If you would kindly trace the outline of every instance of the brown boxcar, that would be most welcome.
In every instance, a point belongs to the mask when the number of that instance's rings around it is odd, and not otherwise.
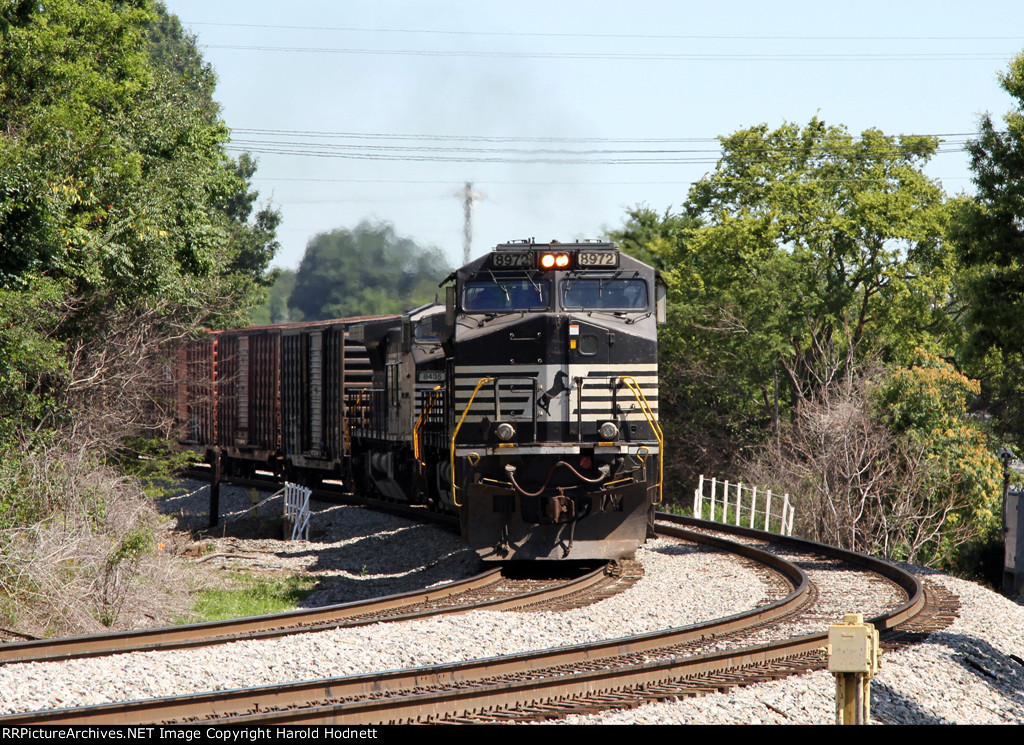
[[[239,471],[252,470],[256,463],[273,464],[281,449],[280,382],[280,366],[281,326],[264,326],[218,332],[215,336],[215,379],[217,422],[216,444],[227,457],[242,462],[233,469]]]

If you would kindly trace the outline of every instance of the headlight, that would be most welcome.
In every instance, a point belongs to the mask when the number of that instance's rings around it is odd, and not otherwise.
[[[495,429],[496,436],[501,440],[507,442],[511,440],[516,434],[515,428],[510,423],[502,422],[497,425]]]
[[[604,422],[599,427],[599,434],[602,440],[607,441],[614,440],[617,436],[619,431],[617,426],[612,422]]]

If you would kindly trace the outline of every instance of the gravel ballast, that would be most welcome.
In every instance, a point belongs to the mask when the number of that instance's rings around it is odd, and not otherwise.
[[[930,635],[925,642],[884,654],[879,672],[872,682],[871,713],[874,724],[1024,724],[1024,607],[974,583],[919,569],[921,576],[942,585],[961,598],[961,616],[948,629]],[[586,717],[572,716],[558,723],[655,724],[833,724],[835,718],[834,677],[826,672],[816,672],[695,699],[649,704],[633,710]]]
[[[11,665],[0,668],[0,714],[339,676],[505,654],[621,636],[687,624],[734,613],[766,601],[765,589],[756,571],[741,562],[699,551],[687,545],[658,540],[647,543],[636,556],[644,564],[645,578],[624,593],[587,607],[561,613],[481,613],[298,635],[274,640],[244,642],[213,648],[129,654],[64,662]],[[1024,723],[1024,608],[977,585],[930,572],[926,579],[941,583],[962,599],[961,616],[951,627],[928,638],[926,642],[885,655],[872,689],[872,718],[879,723]],[[331,506],[314,514],[314,541],[248,541],[227,537],[214,542],[212,562],[287,570],[313,571],[321,580],[312,605],[404,591],[463,576],[477,569],[475,555],[448,533],[350,507]],[[567,723],[832,723],[834,716],[832,675],[815,673],[695,699],[647,705],[631,711],[567,719]],[[222,490],[222,512],[241,520],[251,508],[244,490]],[[184,515],[188,509],[180,504],[170,509]]]

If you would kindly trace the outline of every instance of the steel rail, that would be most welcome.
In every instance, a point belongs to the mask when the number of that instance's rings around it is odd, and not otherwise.
[[[181,648],[233,641],[242,636],[269,638],[312,628],[330,628],[358,616],[437,600],[495,584],[501,580],[499,568],[444,586],[392,595],[381,598],[266,615],[148,629],[13,642],[0,645],[0,664],[61,660],[126,652]]]
[[[529,604],[556,599],[591,588],[604,581],[605,569],[603,565],[583,575],[551,586],[491,599],[391,614],[384,618],[372,616],[384,611],[409,608],[497,585],[502,579],[502,568],[496,568],[461,581],[425,590],[418,590],[375,599],[261,616],[125,632],[12,642],[0,645],[0,664],[62,660],[127,652],[163,650],[210,645],[248,639],[275,638],[289,634],[323,630],[339,627],[408,620],[436,615],[462,613],[472,610],[510,610]]]
[[[519,654],[430,667],[183,696],[5,716],[0,719],[5,726],[28,723],[45,724],[135,724],[176,721],[210,721],[208,717],[229,718],[232,723],[259,721],[302,721],[296,711],[314,701],[369,698],[374,701],[344,703],[354,721],[387,705],[378,699],[399,700],[407,695],[394,692],[455,685],[481,689],[480,679],[519,675],[566,666],[612,659],[626,655],[700,641],[763,624],[788,615],[798,609],[810,595],[810,584],[806,573],[796,565],[756,548],[694,533],[687,536],[693,540],[726,549],[771,566],[784,575],[794,588],[789,595],[772,603],[721,619],[630,637]],[[575,670],[563,671],[555,677],[590,680]],[[309,721],[334,721],[319,714]],[[509,688],[507,680],[497,684],[497,688]],[[439,698],[450,701],[453,694],[444,693]]]
[[[340,724],[359,725],[438,721],[540,701],[549,702],[622,690],[664,685],[678,680],[754,667],[790,659],[820,650],[827,639],[826,634],[807,636],[743,648],[634,664],[622,664],[591,671],[545,671],[543,675],[525,676],[520,680],[479,681],[457,688],[425,692],[411,692],[384,698],[369,698],[306,708],[285,709],[209,720],[203,723],[236,725],[257,724]]]
[[[751,667],[807,655],[827,645],[827,632],[731,650],[693,655],[667,648],[724,634],[727,627],[736,630],[787,614],[801,604],[810,587],[805,572],[789,562],[751,546],[688,531],[679,524],[745,536],[854,563],[886,577],[902,587],[910,599],[897,608],[868,620],[881,629],[889,629],[915,615],[925,602],[921,583],[912,575],[888,563],[845,550],[743,528],[660,515],[660,519],[678,524],[665,531],[747,556],[763,556],[766,564],[791,567],[787,573],[797,588],[787,599],[719,621],[615,640],[460,663],[332,679],[49,712],[37,712],[1,718],[3,724],[38,723],[90,723],[133,724],[160,721],[188,721],[244,723],[378,723],[437,720],[536,701],[547,701],[664,684],[701,675],[730,674]],[[635,661],[623,656],[660,649],[660,659]]]
[[[919,613],[925,604],[924,586],[917,577],[886,560],[862,554],[849,550],[804,539],[765,532],[757,529],[662,513],[657,513],[657,518],[662,522],[736,535],[786,546],[801,551],[821,554],[861,566],[892,581],[907,594],[908,601],[893,611],[866,620],[881,632],[898,626]]]
[[[232,723],[327,724],[369,724],[414,721],[435,721],[521,705],[525,702],[550,701],[667,684],[682,679],[732,672],[793,658],[824,649],[828,642],[827,632],[819,633],[737,649],[635,664],[620,664],[608,669],[569,672],[556,671],[518,681],[481,681],[465,689],[406,693],[383,700],[348,701],[302,709],[289,709],[229,719]],[[751,529],[659,514],[662,520],[720,532],[733,533],[831,557],[862,566],[895,582],[908,596],[908,601],[892,610],[869,619],[879,630],[888,630],[910,619],[924,607],[924,587],[917,578],[886,561],[806,540],[774,535]],[[736,544],[729,541],[702,535],[701,542],[732,549]],[[689,538],[695,535],[683,528],[661,531]],[[637,652],[627,640],[622,640],[622,654]]]

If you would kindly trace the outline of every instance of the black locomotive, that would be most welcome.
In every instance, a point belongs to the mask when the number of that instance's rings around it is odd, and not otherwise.
[[[228,468],[244,473],[263,466],[300,483],[339,478],[355,489],[460,514],[464,539],[489,560],[616,559],[630,556],[644,540],[662,485],[662,437],[657,418],[658,396],[656,324],[665,316],[665,295],[653,269],[604,242],[538,244],[530,241],[503,244],[449,276],[445,300],[400,315],[221,331],[192,346],[183,359],[182,418],[190,446],[217,450]]]

